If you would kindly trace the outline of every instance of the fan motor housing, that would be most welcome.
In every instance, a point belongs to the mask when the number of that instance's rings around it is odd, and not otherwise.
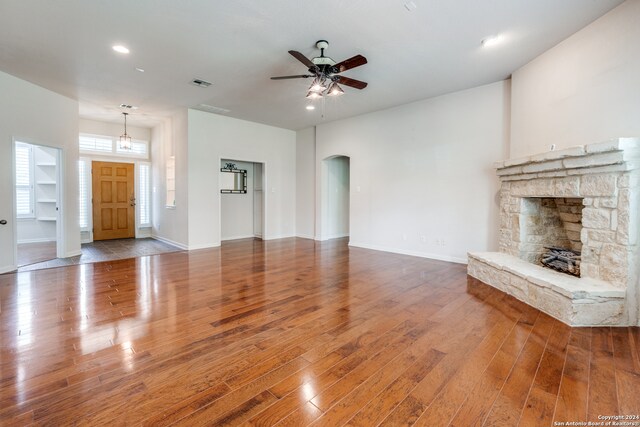
[[[319,56],[321,57],[316,57],[312,58],[312,62],[316,65],[331,65],[329,66],[335,65],[335,61],[332,58],[324,56]]]

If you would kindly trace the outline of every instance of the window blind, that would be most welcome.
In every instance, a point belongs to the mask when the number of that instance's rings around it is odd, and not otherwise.
[[[139,222],[140,226],[149,226],[151,223],[150,189],[150,166],[147,164],[139,164],[139,190],[138,195],[139,217]]]
[[[32,217],[34,214],[34,195],[32,165],[32,149],[28,145],[16,144],[15,151],[16,192],[17,217]]]
[[[84,135],[79,136],[79,149],[82,151],[91,151],[96,152],[111,153],[113,150],[113,141],[110,139]]]
[[[89,203],[88,182],[89,178],[88,173],[88,166],[86,160],[79,160],[78,163],[79,187],[79,225],[81,229],[87,229],[89,225]]]

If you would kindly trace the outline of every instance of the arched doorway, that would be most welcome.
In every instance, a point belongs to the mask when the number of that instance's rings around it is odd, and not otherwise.
[[[323,160],[322,169],[322,182],[321,195],[322,199],[321,222],[321,240],[325,240],[337,238],[348,237],[350,230],[350,158],[346,156],[333,156]]]

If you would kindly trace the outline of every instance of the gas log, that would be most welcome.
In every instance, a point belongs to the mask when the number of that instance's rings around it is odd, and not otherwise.
[[[580,271],[581,253],[570,249],[554,247],[544,247],[548,250],[542,254],[541,259],[542,265],[556,270],[565,273],[580,277]]]

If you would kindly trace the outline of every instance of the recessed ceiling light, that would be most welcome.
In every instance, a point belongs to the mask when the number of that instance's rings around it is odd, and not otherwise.
[[[136,67],[135,70],[139,72],[144,73],[145,71],[144,69]]]
[[[307,105],[305,108],[308,110],[314,110],[315,108],[315,106],[311,105]]]
[[[483,47],[492,47],[499,44],[503,41],[503,36],[499,34],[491,36],[484,38],[481,43]]]
[[[128,48],[122,45],[116,45],[112,46],[112,48],[113,50],[119,53],[126,54],[127,54],[131,51]]]

